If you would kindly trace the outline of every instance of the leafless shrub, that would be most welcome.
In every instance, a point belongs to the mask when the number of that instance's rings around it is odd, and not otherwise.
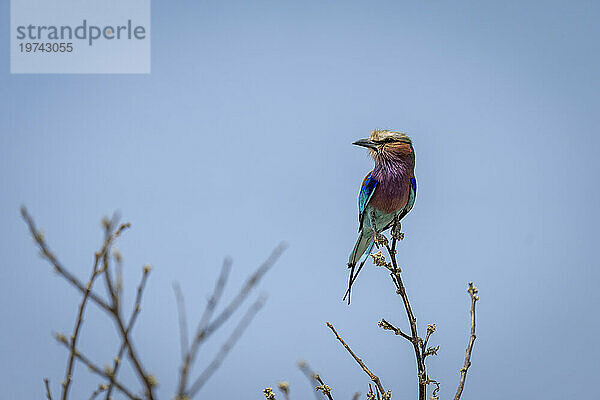
[[[90,400],[102,395],[107,400],[115,389],[131,400],[155,400],[158,381],[142,363],[131,337],[131,333],[140,312],[143,293],[152,268],[148,265],[143,267],[133,309],[127,317],[121,307],[122,294],[121,255],[111,247],[122,233],[130,227],[130,223],[118,224],[118,218],[104,219],[103,224],[105,236],[100,250],[94,254],[93,266],[88,281],[84,283],[63,266],[48,246],[43,235],[26,209],[22,206],[21,213],[40,251],[41,256],[50,263],[58,274],[72,285],[83,297],[78,307],[74,329],[70,336],[60,333],[55,334],[55,339],[69,350],[65,377],[61,384],[60,399],[65,400],[69,397],[69,391],[77,361],[86,366],[102,380],[90,396]],[[174,287],[178,305],[182,361],[179,370],[179,383],[175,395],[176,400],[188,400],[196,396],[206,382],[220,366],[222,362],[265,302],[264,296],[260,296],[246,311],[217,354],[196,379],[190,382],[190,368],[196,360],[198,350],[205,341],[223,325],[245,302],[265,274],[275,263],[285,249],[285,244],[280,244],[274,250],[267,260],[250,276],[234,298],[230,300],[220,313],[214,317],[215,310],[221,299],[231,266],[231,261],[226,259],[212,295],[206,307],[191,342],[188,346],[187,318],[185,314],[183,296],[178,286]],[[86,309],[89,302],[98,307],[115,323],[121,342],[112,364],[103,368],[85,355],[77,345]],[[125,354],[137,375],[141,389],[135,390],[130,388],[130,383],[120,382],[118,373]],[[102,276],[108,299],[97,293],[94,286]],[[53,400],[51,385],[48,379],[44,379],[47,400]]]
[[[375,265],[387,269],[394,285],[396,294],[400,296],[406,313],[411,333],[406,333],[383,318],[377,325],[407,340],[413,347],[417,365],[418,400],[425,400],[427,395],[427,389],[430,384],[434,386],[429,400],[439,400],[438,394],[440,387],[440,383],[430,377],[427,372],[426,358],[437,354],[439,346],[428,346],[429,340],[436,329],[436,324],[427,324],[425,338],[421,338],[418,333],[417,320],[412,309],[396,258],[396,248],[397,242],[403,240],[405,234],[400,231],[400,224],[395,220],[390,232],[391,241],[384,234],[378,234],[375,242],[378,248],[387,251],[387,257],[380,251],[371,255]],[[366,400],[389,400],[392,396],[391,390],[385,388],[379,377],[372,372],[363,361],[350,347],[331,323],[325,323],[331,330],[336,338],[366,374],[372,382],[366,395]],[[460,376],[457,392],[453,400],[459,400],[462,394],[468,369],[471,364],[471,355],[476,337],[475,328],[476,318],[475,320],[476,303],[479,299],[478,290],[471,281],[467,290],[471,300],[470,317],[470,334],[463,367],[459,370]],[[306,363],[302,362],[298,365],[310,380],[312,385],[329,400],[333,400],[332,389],[323,383],[319,376],[308,367]],[[274,393],[269,392],[268,399],[275,399]],[[357,400],[360,394],[356,393],[352,399]]]

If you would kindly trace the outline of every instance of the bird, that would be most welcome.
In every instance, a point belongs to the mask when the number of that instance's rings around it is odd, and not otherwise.
[[[372,250],[376,236],[392,226],[394,221],[398,222],[412,209],[415,202],[417,190],[417,182],[414,174],[415,162],[415,154],[412,141],[408,135],[403,132],[381,129],[375,129],[368,138],[355,141],[353,145],[367,148],[374,161],[374,169],[366,175],[361,186],[358,198],[359,218],[358,237],[349,257],[348,266],[350,273],[348,287],[343,300],[347,297],[349,305],[351,288]],[[355,275],[355,268],[358,263],[358,268]]]

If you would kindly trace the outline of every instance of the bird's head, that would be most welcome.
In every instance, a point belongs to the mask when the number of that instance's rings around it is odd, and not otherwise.
[[[410,156],[414,157],[412,142],[410,138],[403,132],[377,129],[373,131],[369,138],[357,140],[352,144],[368,148],[371,155],[375,161],[392,160]]]

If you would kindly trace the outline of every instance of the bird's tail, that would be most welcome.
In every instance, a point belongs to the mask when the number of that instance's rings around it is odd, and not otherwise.
[[[349,258],[348,265],[350,269],[348,288],[344,296],[343,300],[348,299],[348,304],[350,304],[350,298],[351,288],[353,284],[365,263],[374,245],[374,236],[372,231],[361,231]],[[359,269],[355,271],[356,264],[359,264]]]

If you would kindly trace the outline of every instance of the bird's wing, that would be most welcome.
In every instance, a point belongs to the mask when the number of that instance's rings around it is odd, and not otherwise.
[[[372,177],[372,173],[370,172],[363,181],[359,194],[358,202],[359,210],[359,232],[362,228],[362,225],[364,216],[364,212],[366,208],[369,201],[373,195],[378,184],[377,180]]]
[[[406,207],[405,205],[405,209],[407,213],[412,209],[415,202],[417,190],[417,182],[415,177],[413,177],[410,182],[411,184],[409,197]]]
[[[406,205],[401,211],[398,215],[398,221],[399,221],[412,209],[416,199],[417,185],[416,178],[412,177],[410,182],[411,186],[410,187],[409,197],[408,201]],[[385,228],[386,229],[392,225],[393,221]]]

